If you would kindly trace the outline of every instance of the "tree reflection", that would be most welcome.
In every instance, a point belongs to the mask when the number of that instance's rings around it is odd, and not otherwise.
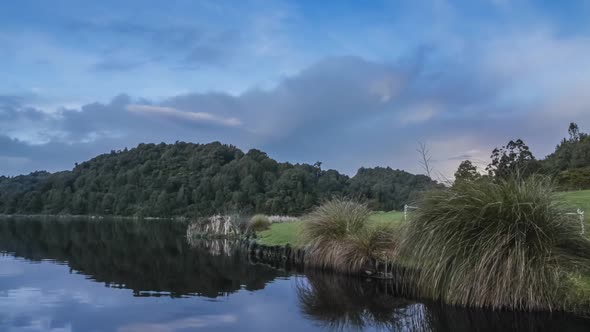
[[[348,330],[352,329],[361,330],[371,327],[381,330],[397,330],[412,327],[411,331],[421,331],[424,319],[424,307],[419,304],[394,295],[394,288],[386,282],[361,280],[357,278],[345,277],[332,274],[308,273],[307,280],[300,281],[297,288],[301,311],[309,318],[317,322],[318,324],[333,330]]]
[[[15,256],[35,261],[52,260],[68,264],[73,271],[86,275],[95,281],[102,282],[108,287],[131,289],[136,296],[168,296],[177,297],[197,295],[215,298],[232,293],[242,288],[250,290],[263,289],[268,282],[281,275],[281,272],[266,266],[249,264],[244,254],[240,254],[239,249],[228,243],[200,243],[190,247],[185,239],[186,224],[182,222],[158,220],[115,220],[63,219],[49,218],[45,219],[3,219],[0,223],[0,252],[7,252]]]

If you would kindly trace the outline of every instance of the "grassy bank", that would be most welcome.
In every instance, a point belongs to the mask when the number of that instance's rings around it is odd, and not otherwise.
[[[284,245],[289,244],[293,246],[301,245],[299,237],[303,221],[286,223],[276,223],[271,225],[270,229],[263,231],[257,233],[259,243],[263,245]],[[588,234],[590,238],[590,190],[582,190],[584,191],[564,192],[556,195],[571,208],[573,213],[578,208],[582,208],[586,213],[585,221],[587,226]],[[400,224],[403,220],[403,212],[397,211],[384,212],[378,211],[371,214],[368,221],[375,224],[382,223]],[[590,279],[588,283],[590,288]]]
[[[329,202],[298,222],[271,225],[269,229],[258,233],[260,244],[306,246],[309,256],[309,265],[349,273],[363,268],[373,260],[402,264],[411,270],[420,269],[421,274],[409,276],[417,296],[441,300],[446,303],[476,307],[505,308],[520,310],[548,310],[563,309],[588,313],[590,301],[590,243],[580,235],[576,217],[566,215],[580,208],[590,213],[590,190],[553,194],[550,182],[543,178],[527,180],[509,180],[498,183],[489,182],[460,184],[448,190],[436,190],[427,194],[420,202],[421,209],[411,214],[411,223],[403,223],[403,212],[369,212],[361,206],[341,201]]]
[[[284,245],[289,244],[293,246],[301,245],[300,235],[302,228],[303,221],[295,221],[297,222],[279,223],[271,224],[270,229],[259,232],[257,232],[257,240],[259,244],[272,246],[273,245]],[[381,211],[370,214],[369,221],[370,225],[387,224],[400,224],[403,219],[403,212],[396,211],[384,212]]]
[[[587,217],[590,217],[590,190],[582,190],[580,191],[576,191],[559,193],[558,196],[561,199],[574,209],[578,208],[582,208],[587,213]],[[586,218],[587,221],[590,218]]]

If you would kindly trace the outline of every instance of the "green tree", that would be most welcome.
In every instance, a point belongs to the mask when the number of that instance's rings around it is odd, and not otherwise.
[[[482,176],[478,171],[476,166],[469,160],[466,160],[461,162],[457,170],[454,175],[456,181],[473,181],[478,179]]]
[[[540,166],[527,145],[520,139],[508,141],[508,144],[500,148],[496,148],[492,151],[491,162],[486,169],[491,177],[505,178],[514,174],[518,174],[525,177],[538,171]]]

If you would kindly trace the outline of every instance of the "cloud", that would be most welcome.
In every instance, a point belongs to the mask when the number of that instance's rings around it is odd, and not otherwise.
[[[61,153],[63,166],[91,155],[90,151],[106,151],[145,142],[173,142],[179,140],[202,142],[219,140],[245,149],[255,147],[268,151],[275,158],[297,162],[324,161],[324,165],[352,174],[361,166],[389,165],[419,173],[415,148],[418,141],[430,143],[438,170],[449,175],[464,156],[484,164],[492,149],[513,138],[524,138],[539,156],[549,153],[565,132],[569,121],[578,121],[583,129],[590,126],[590,112],[583,112],[590,104],[583,92],[590,74],[586,66],[577,70],[585,75],[574,75],[569,81],[562,71],[573,75],[578,65],[588,62],[576,56],[576,50],[584,50],[584,39],[564,40],[550,34],[542,34],[531,42],[525,34],[510,41],[492,39],[482,45],[465,49],[462,57],[449,57],[434,47],[422,47],[395,62],[376,61],[354,56],[327,57],[290,76],[285,77],[269,88],[252,88],[242,93],[200,92],[181,94],[158,100],[120,95],[105,103],[90,103],[76,109],[62,109],[53,115],[30,107],[17,98],[0,98],[0,115],[4,120],[0,126],[7,142],[25,147],[21,152],[6,155],[38,168],[46,168],[33,145],[39,144],[69,153]],[[511,44],[527,44],[539,51],[555,47],[549,60],[542,57],[527,64],[528,68],[522,68],[516,64],[526,62],[528,57],[541,57],[532,50],[510,51]],[[560,70],[543,70],[550,64],[561,66]],[[569,62],[564,64],[553,62],[552,57]],[[489,45],[504,45],[499,51]],[[34,167],[21,164],[22,171]]]
[[[152,114],[160,116],[175,118],[182,120],[199,123],[203,122],[208,123],[213,123],[231,127],[240,125],[241,121],[235,117],[227,118],[219,117],[213,114],[205,112],[189,112],[181,111],[171,107],[167,107],[147,105],[139,105],[133,104],[126,107],[128,111],[148,114]]]
[[[227,64],[242,46],[241,34],[237,29],[206,26],[192,23],[162,24],[151,21],[144,22],[137,20],[133,21],[109,18],[89,20],[75,20],[66,24],[66,28],[70,31],[72,37],[81,40],[91,38],[95,40],[97,47],[96,51],[100,56],[98,61],[90,69],[97,72],[112,72],[133,70],[152,63],[163,63],[171,68],[182,69],[195,69],[204,66],[215,66]]]

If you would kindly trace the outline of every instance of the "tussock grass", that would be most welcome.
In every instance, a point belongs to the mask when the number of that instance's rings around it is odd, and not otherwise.
[[[495,181],[486,180],[458,183],[451,188],[434,190],[425,194],[418,204],[420,208],[413,213],[410,221],[405,225],[402,247],[402,256],[419,269],[419,273],[410,276],[417,284],[418,295],[440,300],[449,304],[497,309],[502,308],[530,311],[568,309],[572,306],[567,300],[574,290],[571,275],[588,264],[590,257],[590,241],[581,235],[579,225],[564,213],[568,211],[554,198],[552,182],[545,177],[533,176],[526,179],[513,178]]]
[[[397,237],[392,227],[377,225],[369,226],[367,222],[371,213],[366,205],[347,199],[335,199],[326,202],[317,208],[305,218],[302,227],[302,234],[304,241],[307,245],[306,264],[307,266],[350,274],[354,274],[368,267],[372,267],[376,259],[390,259],[394,257],[397,250]]]
[[[269,219],[266,215],[260,214],[255,214],[249,221],[248,225],[248,229],[251,231],[257,232],[269,229],[271,225],[271,223]]]

